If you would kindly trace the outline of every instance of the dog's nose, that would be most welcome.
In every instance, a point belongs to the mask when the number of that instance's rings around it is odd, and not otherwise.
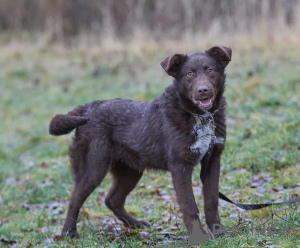
[[[198,93],[201,95],[205,95],[209,93],[209,88],[206,86],[202,86],[198,88]]]

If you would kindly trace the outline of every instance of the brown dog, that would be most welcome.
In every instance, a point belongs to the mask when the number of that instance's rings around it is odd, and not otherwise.
[[[79,210],[86,199],[101,182],[108,172],[112,173],[113,181],[105,202],[118,218],[128,225],[141,228],[150,224],[136,219],[125,210],[124,206],[127,195],[134,189],[146,169],[153,169],[170,171],[178,201],[186,228],[191,232],[195,219],[199,224],[199,228],[204,231],[198,216],[199,211],[194,198],[191,179],[193,169],[201,160],[208,150],[210,142],[216,137],[224,141],[226,137],[225,108],[225,100],[223,96],[225,80],[224,70],[231,59],[231,48],[216,46],[205,51],[185,55],[181,54],[176,54],[167,58],[160,63],[163,68],[174,80],[161,96],[151,102],[140,102],[118,99],[103,101],[95,101],[76,108],[65,115],[56,115],[50,123],[49,132],[53,135],[61,135],[69,133],[76,128],[76,132],[70,151],[71,166],[74,180],[74,186],[71,196],[67,215],[62,232],[63,237],[68,234],[72,237],[77,237],[76,226]],[[218,212],[218,195],[221,153],[224,148],[224,142],[219,142],[214,146],[203,186],[203,190],[205,206],[204,210],[207,224],[210,229],[216,224],[220,224]]]

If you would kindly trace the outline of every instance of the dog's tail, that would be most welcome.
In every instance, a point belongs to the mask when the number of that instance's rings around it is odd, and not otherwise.
[[[50,123],[49,128],[49,133],[56,136],[70,133],[72,130],[80,126],[85,124],[88,120],[89,119],[81,115],[85,112],[86,108],[85,106],[80,106],[66,114],[61,114],[54,116]]]

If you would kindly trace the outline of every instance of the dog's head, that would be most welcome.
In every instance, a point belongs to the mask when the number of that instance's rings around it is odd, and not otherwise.
[[[207,111],[214,108],[217,108],[219,104],[222,93],[223,95],[225,78],[224,70],[230,61],[231,59],[231,48],[220,46],[215,46],[203,52],[198,52],[185,55],[183,54],[176,54],[165,59],[160,64],[167,73],[167,74],[175,78],[174,83],[180,94],[180,96],[186,99],[195,107],[203,111]]]

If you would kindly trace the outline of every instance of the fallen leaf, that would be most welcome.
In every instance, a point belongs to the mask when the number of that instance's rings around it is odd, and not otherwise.
[[[232,194],[233,199],[234,198],[238,198],[240,195],[240,193],[238,192],[236,192]]]
[[[258,189],[259,193],[263,193],[267,191],[267,188],[263,186],[259,186]]]
[[[25,203],[24,202],[21,206],[26,209],[28,210],[32,210],[34,208],[29,204]]]
[[[262,84],[262,80],[261,77],[257,76],[253,76],[247,83],[247,89],[250,93],[253,92],[254,89],[261,84]]]
[[[28,248],[32,247],[32,243],[29,242],[26,247],[27,248]]]
[[[49,186],[53,185],[52,181],[50,181],[52,180],[48,178],[44,180],[42,185],[40,186]]]
[[[149,232],[141,231],[143,232],[139,232],[141,239],[145,239],[151,234]]]
[[[195,186],[191,187],[193,188],[194,195],[197,196],[201,196],[202,194],[202,187],[200,186]]]
[[[51,210],[55,210],[56,209],[64,206],[64,204],[59,202],[50,202],[47,206],[48,209]]]
[[[258,192],[254,192],[253,195],[257,196],[262,197],[265,195],[263,194]]]
[[[162,218],[162,221],[168,223],[169,222],[171,217],[170,216],[166,216]]]
[[[230,186],[222,186],[224,185],[220,186],[222,189],[227,190],[231,190],[233,188]]]
[[[16,178],[12,177],[8,177],[8,179],[7,177],[5,181],[7,184],[14,183],[16,180]]]
[[[80,210],[80,212],[83,216],[84,217],[88,218],[89,217],[89,213],[85,210]]]
[[[300,197],[299,194],[295,193],[294,192],[291,196],[291,198],[296,198]]]
[[[132,211],[128,211],[128,212],[131,216],[135,216],[136,214]]]
[[[169,237],[173,235],[177,235],[173,232],[160,232],[157,234],[162,235],[166,237]]]
[[[282,185],[277,185],[277,186],[273,188],[272,187],[273,191],[278,192],[284,190],[284,186]]]
[[[172,198],[171,196],[166,194],[167,195],[162,195],[161,197],[164,201],[169,202],[173,199]]]
[[[154,229],[155,228],[157,231],[161,231],[163,228],[163,227],[157,224],[154,224],[152,225]]]
[[[290,228],[289,233],[291,235],[296,235],[297,233],[297,231],[295,230],[291,230]]]
[[[264,173],[261,175],[264,180],[268,182],[270,182],[272,179],[271,175],[269,174],[271,173]]]
[[[107,224],[107,228],[109,231],[113,231],[115,229],[114,225],[110,224],[108,226]],[[125,224],[125,226],[126,226],[126,225]]]
[[[38,228],[34,230],[36,233],[47,233],[49,231],[47,227],[41,227],[43,228]]]
[[[274,155],[273,160],[279,162],[281,159],[281,157],[279,156],[275,156]]]
[[[254,175],[250,186],[252,188],[256,188],[263,184],[263,181],[260,175]]]
[[[167,195],[167,192],[164,190],[160,192],[159,195],[162,196]]]
[[[262,181],[260,180],[258,181],[253,181],[250,186],[250,188],[256,188],[262,184]]]
[[[2,237],[1,239],[1,243],[2,242],[6,244],[14,244],[17,242],[13,240],[8,240],[8,238],[6,237]]]
[[[45,233],[49,232],[48,228],[46,226],[41,228],[41,233]]]
[[[228,212],[219,216],[224,217],[229,217],[230,215],[230,213]]]
[[[266,244],[267,240],[257,240],[258,244]]]
[[[157,186],[155,189],[156,194],[159,195],[160,195],[160,190]]]
[[[43,161],[40,165],[40,167],[44,169],[48,168],[48,165],[44,162]]]
[[[229,215],[231,216],[229,217],[233,218],[237,218],[239,215],[237,213],[233,213]]]
[[[54,234],[52,237],[52,238],[54,241],[58,241],[64,239],[60,234]]]

